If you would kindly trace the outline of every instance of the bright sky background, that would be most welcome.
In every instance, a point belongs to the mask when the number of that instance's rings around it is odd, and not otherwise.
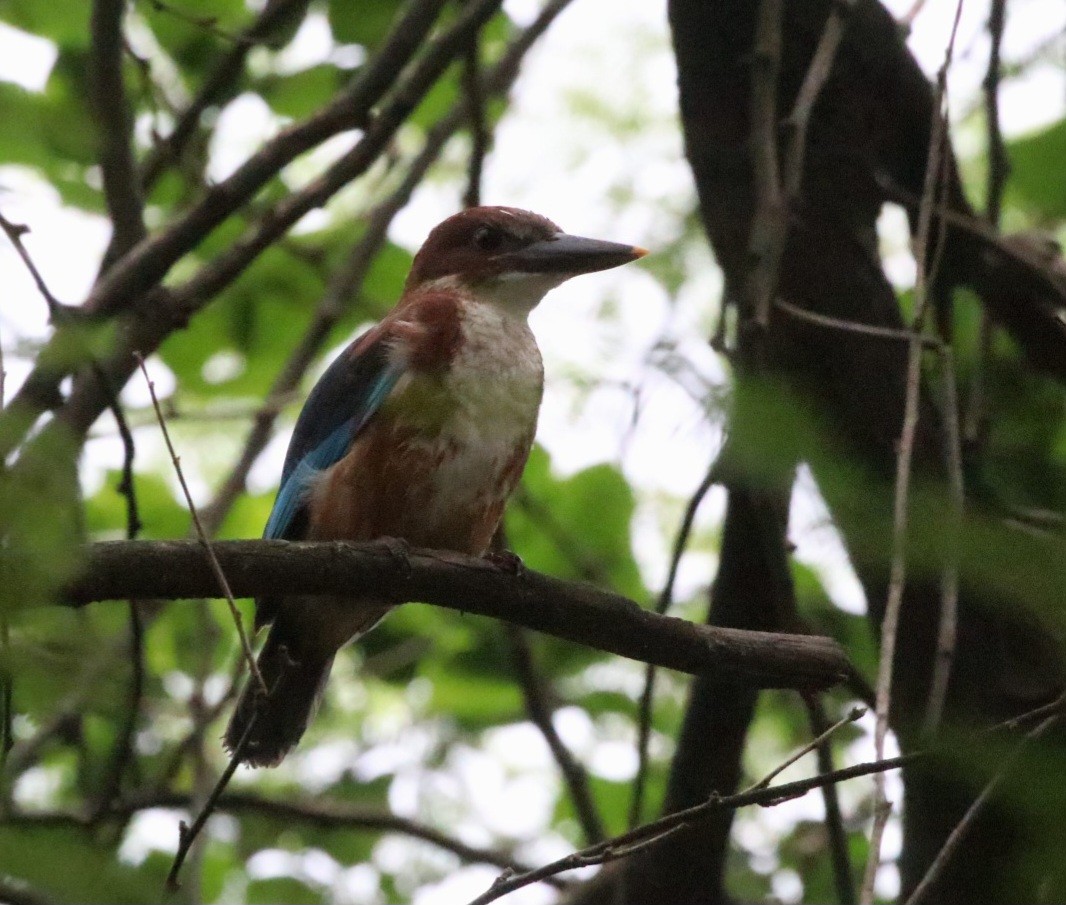
[[[695,203],[676,120],[676,77],[662,0],[576,0],[529,58],[485,171],[484,200],[535,209],[573,232],[641,244],[653,250],[676,237],[678,219]],[[721,282],[706,248],[692,250],[692,277],[672,301],[648,274],[631,267],[574,280],[553,293],[532,317],[545,356],[549,381],[538,438],[551,451],[556,468],[566,473],[597,461],[619,461],[642,497],[634,528],[638,556],[651,588],[662,581],[669,539],[662,531],[662,498],[682,499],[696,486],[717,448],[720,435],[678,383],[642,367],[652,343],[664,337],[674,341],[695,375],[715,385],[725,382],[725,370],[705,345]],[[23,169],[0,165],[0,211],[32,229],[25,243],[57,297],[72,304],[85,297],[107,239],[104,220],[62,207],[55,192]],[[534,830],[546,820],[543,786],[553,767],[532,727],[503,730],[486,751],[461,753],[453,772],[475,815],[460,828],[477,842],[478,822],[491,828],[524,812]],[[0,330],[10,394],[25,376],[33,344],[46,334],[45,307],[12,249],[0,242]],[[837,603],[856,611],[863,598],[808,475],[797,498],[792,529],[800,558],[817,566]],[[1061,67],[1043,65],[1002,87],[1003,126],[1008,136],[1022,134],[1063,117],[1066,89]],[[987,0],[966,0],[949,86],[953,119],[958,121],[977,104],[988,53]],[[222,177],[279,125],[258,100],[244,97],[223,114],[211,173]],[[1061,59],[1066,4],[1043,0],[1011,0],[1004,49],[1007,61],[1024,58],[1057,34]],[[40,90],[55,58],[51,44],[0,25],[0,78]],[[461,189],[451,182],[425,186],[393,225],[392,237],[413,251],[436,222],[456,210]],[[596,739],[582,712],[562,711],[559,729],[599,774],[623,777],[633,768],[630,746]],[[940,66],[956,5],[952,0],[930,0],[919,9],[909,43],[929,75]],[[818,814],[822,805],[811,796],[794,805],[741,816],[737,837],[750,849],[772,852],[773,823]],[[346,869],[312,852],[298,868],[356,901],[375,885],[371,866]],[[470,866],[417,893],[416,905],[463,900],[489,885],[496,871]],[[330,52],[328,27],[320,14],[311,18],[285,53],[286,67],[299,70]],[[899,212],[885,216],[884,240],[892,276],[903,285],[914,276]],[[717,565],[712,555],[695,551],[683,563],[679,592],[682,596],[708,584]],[[89,485],[122,460],[117,440],[107,439],[91,443],[84,464]],[[277,441],[252,476],[257,487],[272,486],[280,469],[285,437]],[[963,155],[979,148],[982,127],[978,119],[955,135]],[[401,781],[393,791],[397,810],[410,813],[421,799]],[[524,856],[536,861],[561,854],[562,840],[546,838]],[[536,0],[508,0],[504,8],[522,23],[540,7]],[[622,385],[642,381],[642,416],[631,431],[631,395]],[[153,428],[138,435],[138,452],[151,462],[160,454]],[[724,499],[719,491],[703,506],[701,526],[719,519]],[[250,868],[264,874],[291,866],[279,854]],[[635,119],[642,125],[620,140],[609,125]],[[589,377],[597,388],[588,398],[575,390],[573,376]],[[914,6],[913,0],[888,0],[894,15],[905,16]],[[534,887],[513,901],[542,902],[547,892]],[[164,391],[173,383],[157,361],[153,372]],[[342,140],[314,158],[319,166],[344,146]],[[796,895],[785,877],[778,893],[786,902]],[[143,405],[144,389],[134,385],[127,399]],[[888,857],[899,847],[898,829],[884,848]],[[882,878],[886,895],[898,880],[890,870]],[[861,744],[851,754],[856,760],[873,752]],[[161,815],[139,818],[146,831]],[[386,845],[381,858],[405,857]],[[584,99],[592,99],[602,113],[591,115]],[[503,816],[497,803],[510,802]]]

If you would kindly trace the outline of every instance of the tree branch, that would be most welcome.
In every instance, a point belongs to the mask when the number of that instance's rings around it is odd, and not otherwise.
[[[973,801],[965,814],[948,837],[944,845],[919,883],[907,898],[905,905],[920,905],[935,888],[946,867],[956,854],[964,837],[981,813],[988,805],[997,789],[1014,771],[1018,761],[1029,745],[1057,724],[1061,718],[1061,713],[1053,713],[1016,743],[1013,749],[1002,762],[996,773]],[[1065,698],[1061,698],[1056,702],[1060,708]]]
[[[882,758],[888,729],[899,626],[907,574],[907,546],[909,534],[909,504],[911,473],[920,415],[922,344],[912,338],[909,344],[906,371],[905,403],[899,437],[893,508],[892,552],[887,597],[881,625],[879,663],[876,691],[875,756]],[[959,0],[943,63],[939,70],[933,103],[933,117],[916,238],[917,273],[914,290],[914,309],[911,326],[914,336],[922,333],[929,290],[934,281],[940,243],[932,243],[932,214],[942,187],[947,185],[943,164],[950,159],[950,147],[947,143],[946,89],[962,8]],[[872,904],[883,834],[891,812],[883,774],[875,777],[876,799],[869,851],[860,892],[860,902],[864,905]]]
[[[577,818],[588,843],[599,842],[607,836],[589,784],[587,771],[566,746],[556,730],[553,721],[554,708],[549,700],[550,690],[537,671],[528,637],[520,628],[508,624],[507,636],[511,652],[511,658],[526,705],[527,714],[544,738],[561,772]]]
[[[525,866],[517,862],[505,852],[466,844],[424,823],[394,815],[385,811],[338,804],[323,800],[288,801],[268,798],[252,793],[229,791],[219,797],[215,811],[236,815],[252,815],[288,823],[299,823],[327,830],[339,829],[376,831],[401,834],[424,841],[455,854],[465,861],[489,864],[505,869],[527,870]],[[131,796],[116,803],[100,819],[114,818],[125,820],[137,812],[152,808],[193,808],[195,797],[187,793],[165,791]],[[8,820],[11,825],[36,826],[70,825],[92,827],[98,823],[76,813],[39,812],[10,814]],[[557,881],[547,880],[554,885],[564,885]]]
[[[210,187],[200,199],[162,231],[137,244],[98,281],[81,309],[96,316],[110,315],[130,307],[159,284],[175,262],[197,246],[216,227],[251,200],[272,179],[294,159],[340,132],[379,122],[371,117],[371,110],[396,83],[400,73],[419,50],[445,0],[411,0],[377,56],[362,68],[354,81],[319,112],[286,128],[265,144],[226,179]],[[434,81],[465,46],[470,34],[497,10],[501,0],[473,0],[444,35],[432,43],[420,62],[419,72]],[[66,372],[62,369],[36,367],[12,402],[12,406],[29,425],[51,403]],[[167,322],[163,336],[185,321],[157,298],[153,300],[154,320]],[[405,98],[400,111],[404,119],[425,92]],[[5,457],[20,439],[15,433],[0,449]],[[52,360],[51,349],[45,349],[38,360]],[[132,366],[117,384],[122,385],[132,372]]]
[[[236,278],[267,248],[308,212],[322,205],[347,184],[362,174],[377,159],[395,133],[477,29],[494,13],[502,0],[474,0],[446,33],[437,38],[411,71],[392,91],[389,102],[376,114],[355,146],[309,185],[287,197],[263,214],[258,223],[187,281],[172,289],[160,289],[151,295],[152,305],[143,305],[128,320],[120,342],[104,366],[117,386],[125,383],[134,368],[133,353],[151,354],[170,333],[184,324]],[[93,424],[102,408],[99,390],[82,380],[76,380],[67,404],[56,419],[79,437]],[[525,51],[521,37],[495,68],[493,75],[501,80],[517,65]],[[121,268],[136,251],[121,262]]]
[[[484,905],[527,885],[569,870],[606,863],[641,852],[684,827],[699,823],[716,814],[752,805],[768,807],[797,798],[816,788],[864,775],[878,775],[897,768],[921,755],[913,754],[863,764],[791,783],[751,790],[727,796],[713,795],[705,802],[671,814],[618,836],[569,855],[534,871],[518,876],[504,874],[482,895],[471,901],[470,905]]]
[[[214,552],[236,596],[286,594],[358,596],[362,590],[397,602],[419,600],[433,605],[499,619],[622,656],[692,674],[719,675],[760,687],[818,688],[840,683],[850,670],[840,646],[828,638],[760,632],[705,626],[646,611],[625,597],[581,583],[563,581],[525,569],[518,575],[485,560],[443,551],[414,550],[399,554],[378,544],[292,543],[281,541],[230,541],[213,544]],[[192,541],[119,541],[94,544],[86,549],[83,575],[65,591],[66,603],[77,606],[94,601],[138,597],[165,599],[212,597],[219,593],[217,580],[200,544]]]
[[[254,22],[244,29],[228,51],[215,65],[204,81],[199,91],[181,114],[171,132],[156,145],[145,159],[142,169],[141,183],[147,192],[168,167],[179,161],[191,137],[195,134],[204,113],[210,107],[220,103],[233,92],[243,71],[247,56],[255,45],[266,40],[284,23],[305,13],[309,0],[273,0],[266,4]]]
[[[99,127],[101,167],[105,200],[112,225],[112,234],[101,264],[101,273],[106,273],[112,264],[146,236],[147,232],[144,220],[144,204],[132,148],[132,120],[127,100],[122,69],[124,51],[122,29],[122,22],[126,5],[124,0],[94,0],[91,19],[92,45],[89,86],[93,109]]]
[[[267,143],[225,180],[209,189],[202,199],[166,230],[142,244],[95,288],[84,306],[97,314],[116,311],[156,284],[179,258],[200,244],[207,234],[252,198],[272,178],[292,160],[341,131],[366,126],[373,105],[396,83],[398,75],[417,51],[431,27],[444,0],[414,0],[383,47],[349,87],[315,115],[288,128]],[[424,62],[433,81],[456,54],[462,45],[454,33],[465,39],[471,18],[478,26],[496,11],[498,0],[478,0],[448,34],[448,38],[438,40],[428,51],[433,63]]]

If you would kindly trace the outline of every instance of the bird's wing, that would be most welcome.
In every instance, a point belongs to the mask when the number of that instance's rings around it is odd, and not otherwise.
[[[391,353],[387,330],[381,325],[357,340],[330,365],[310,393],[297,421],[287,454],[279,490],[263,535],[269,539],[295,539],[302,535],[306,521],[305,502],[306,492],[315,475],[333,465],[346,455],[354,439],[377,411],[395,386],[405,369],[402,359]]]

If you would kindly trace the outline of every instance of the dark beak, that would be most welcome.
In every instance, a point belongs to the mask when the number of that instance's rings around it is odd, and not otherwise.
[[[636,260],[647,254],[646,250],[639,247],[559,233],[551,238],[533,244],[506,256],[507,269],[529,273],[564,274],[575,275],[610,269]]]

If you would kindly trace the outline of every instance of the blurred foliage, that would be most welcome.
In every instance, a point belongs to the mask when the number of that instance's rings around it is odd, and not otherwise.
[[[80,542],[124,537],[128,512],[117,471],[79,481],[79,451],[51,428],[0,469],[0,616],[11,639],[0,647],[0,673],[14,677],[13,764],[0,783],[0,808],[75,814],[67,822],[14,822],[0,830],[0,879],[15,878],[55,902],[157,902],[177,837],[178,811],[156,809],[86,828],[123,731],[133,671],[125,606],[107,604],[76,611],[44,606],[75,570]],[[337,663],[323,708],[300,749],[275,772],[238,773],[234,788],[284,800],[403,813],[450,835],[506,849],[527,841],[478,822],[527,801],[529,763],[547,763],[545,751],[493,745],[529,724],[510,644],[500,624],[423,605],[402,606]],[[163,346],[158,358],[175,376],[171,426],[187,466],[210,488],[224,477],[261,401],[313,319],[337,269],[362,232],[358,215],[380,200],[390,158],[333,211],[279,243]],[[981,368],[989,412],[986,428],[968,475],[987,506],[968,513],[961,540],[964,581],[989,587],[1066,631],[1061,604],[1066,577],[1061,537],[1003,522],[1023,510],[1066,511],[1066,432],[1060,388],[1032,375],[1009,340],[997,334],[992,361],[979,364],[979,303],[960,294],[955,307],[958,369],[964,390]],[[456,870],[457,858],[406,836],[246,811],[214,820],[193,884],[203,901],[341,901],[336,878],[358,865],[372,866],[379,901],[406,901],[417,883],[437,882]],[[166,605],[143,601],[145,678],[133,764],[117,791],[150,796],[154,790],[200,795],[225,762],[218,742],[238,653],[229,613],[220,602],[187,601]],[[528,566],[563,578],[593,581],[646,604],[655,594],[639,532],[642,497],[615,461],[562,475],[538,445],[506,517],[506,536]],[[52,42],[58,57],[41,92],[0,81],[0,163],[27,169],[54,188],[65,204],[90,214],[103,213],[96,130],[86,97],[89,3],[2,0],[0,20]],[[209,147],[216,116],[244,92],[260,97],[281,125],[312,114],[342,88],[389,32],[399,1],[315,0],[308,7],[335,41],[331,57],[293,69],[278,61],[298,22],[284,23],[206,118],[179,167],[167,169],[148,194],[152,226],[174,220],[208,184]],[[529,635],[530,651],[578,758],[588,765],[593,798],[611,832],[625,829],[632,787],[619,748],[631,755],[643,667],[551,638]],[[884,563],[889,525],[868,515],[891,491],[853,463],[805,403],[778,387],[742,382],[735,389],[752,421],[732,423],[726,466],[760,483],[780,480],[797,456],[810,462],[825,497],[856,517],[851,552]],[[126,61],[140,157],[214,70],[252,16],[244,0],[192,0],[179,4],[135,0],[128,13],[136,59]],[[802,816],[768,825],[744,814],[730,862],[730,889],[739,900],[767,899],[785,874],[797,879],[808,902],[833,898],[822,824]],[[1011,143],[1010,219],[1054,231],[1066,220],[1066,121]],[[156,454],[154,419],[142,410],[137,415],[137,497],[144,538],[187,537],[191,523],[166,458]],[[814,631],[838,638],[865,676],[876,670],[876,648],[864,619],[835,605],[816,570],[793,564],[800,613]],[[410,264],[410,252],[388,241],[330,334],[320,360],[393,304]],[[761,698],[745,769],[755,780],[810,736],[805,713],[793,696],[781,693]],[[646,273],[672,300],[685,291],[693,261],[706,255],[690,198],[677,203],[677,241],[648,260]],[[661,801],[687,686],[685,677],[661,675],[653,715],[649,799]],[[935,576],[947,551],[943,491],[931,482],[916,488],[912,533],[912,574]],[[268,204],[308,175],[285,172],[243,212],[209,234],[174,270],[179,278],[226,250]],[[573,804],[556,773],[539,770],[533,783],[546,817],[535,834],[581,842]],[[389,155],[405,154],[422,132],[462,98],[454,69],[425,97]],[[272,490],[255,489],[238,499],[219,533],[227,537],[258,537],[272,503]],[[587,115],[626,139],[642,131],[642,119],[603,108],[592,86],[568,99],[574,116]],[[59,353],[79,362],[108,349],[109,331],[70,326]],[[869,802],[859,789],[844,795],[855,864],[866,856],[859,819]],[[515,26],[500,16],[482,34],[481,60],[494,60]],[[676,611],[702,619],[705,587],[688,590]],[[692,548],[711,560],[719,533],[703,528]],[[705,408],[717,410],[726,393],[712,386]],[[663,504],[673,526],[685,500]],[[842,751],[858,738],[851,728],[838,736]],[[284,410],[281,429],[290,429],[296,404]]]
[[[1066,182],[1060,179],[1048,179],[1047,175],[1059,169],[1066,156],[1066,121],[1061,121],[1036,133],[1013,141],[1010,145],[1010,154],[1013,166],[1010,190],[1020,205],[1025,207],[1038,223],[1059,225],[1066,217]]]

